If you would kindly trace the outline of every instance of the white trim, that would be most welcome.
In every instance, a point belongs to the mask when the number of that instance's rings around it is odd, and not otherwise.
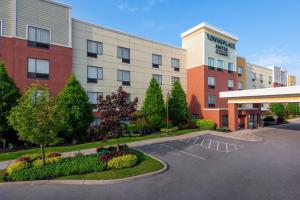
[[[13,29],[12,36],[15,37],[17,36],[17,5],[16,0],[13,0],[13,21],[12,19],[13,23]]]
[[[0,27],[0,37],[2,37],[3,33],[3,21],[4,20],[0,19],[0,24],[1,22]]]
[[[220,92],[220,98],[231,98],[250,97],[255,97],[274,96],[295,95],[300,95],[300,86],[290,86],[286,87],[282,87],[270,88],[256,89],[244,90],[238,91],[224,92]]]
[[[50,3],[64,7],[71,9],[73,7],[67,4],[55,1],[51,0],[43,0],[46,2]]]
[[[181,38],[183,38],[196,31],[202,28],[207,28],[213,30],[226,36],[236,41],[238,41],[238,38],[236,36],[225,31],[216,27],[205,22],[203,22],[199,24],[186,31],[181,34]]]
[[[300,99],[298,100],[270,100],[270,101],[262,99],[263,100],[244,102],[245,101],[235,100],[229,100],[231,101],[227,103],[230,104],[248,104],[263,103],[296,103],[298,102],[299,104],[300,100]]]
[[[204,108],[206,109],[202,109],[205,110],[228,110],[228,108]]]
[[[138,36],[127,33],[117,30],[109,28],[95,24],[84,21],[79,19],[73,18],[71,19],[76,22],[85,24],[86,25],[92,26],[96,28],[102,29],[116,33],[125,35],[131,37],[132,37],[143,40],[149,42],[165,46],[179,50],[186,51],[188,50],[182,48],[166,44],[152,40],[148,39]]]
[[[69,47],[73,48],[72,47],[72,11],[73,10],[69,9]]]

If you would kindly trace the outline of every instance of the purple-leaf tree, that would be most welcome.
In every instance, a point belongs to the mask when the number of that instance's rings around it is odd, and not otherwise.
[[[113,93],[104,97],[100,96],[98,100],[98,104],[97,108],[100,113],[100,117],[101,121],[97,127],[98,133],[101,133],[99,137],[100,141],[104,141],[112,138],[116,138],[117,142],[117,151],[119,151],[119,140],[122,134],[122,127],[125,121],[128,121],[131,117],[132,113],[136,111],[136,108],[138,100],[136,97],[133,101],[130,101],[130,94],[124,91],[120,86],[116,93]]]

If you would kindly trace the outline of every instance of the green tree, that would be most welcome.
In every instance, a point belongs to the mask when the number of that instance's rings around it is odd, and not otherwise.
[[[174,84],[170,95],[168,99],[168,110],[170,119],[176,124],[187,121],[189,113],[188,110],[188,105],[186,99],[186,95],[179,81],[177,79]]]
[[[157,129],[161,128],[162,122],[164,118],[165,114],[165,109],[162,91],[159,85],[156,80],[153,77],[150,82],[150,84],[147,90],[145,99],[141,110],[144,112],[146,120],[147,120],[149,124],[152,129]]]
[[[285,117],[286,114],[284,105],[281,103],[273,103],[271,104],[270,105],[270,110],[274,113],[279,117],[283,117],[281,118]]]
[[[288,103],[286,107],[287,114],[290,115],[297,115],[299,114],[299,110],[298,103]]]
[[[64,121],[64,126],[63,137],[68,140],[74,143],[78,140],[80,140],[86,137],[87,129],[89,125],[94,119],[91,103],[90,105],[87,94],[76,79],[73,73],[70,78],[66,84],[64,88],[60,93],[58,97],[58,105],[62,113]]]
[[[0,63],[0,138],[3,142],[3,146],[5,149],[6,143],[9,138],[14,139],[16,138],[16,133],[8,123],[7,118],[11,109],[17,104],[17,99],[19,99],[21,95],[20,95],[19,91],[14,82],[8,75],[4,65],[3,63]]]
[[[18,105],[12,108],[10,115],[8,117],[9,124],[16,130],[20,140],[27,141],[37,145],[40,145],[43,164],[45,164],[45,158],[44,147],[51,144],[55,144],[58,140],[57,135],[62,126],[62,121],[61,114],[58,109],[56,105],[56,99],[49,96],[48,88],[39,86],[38,84],[33,84],[31,88],[26,91],[25,95],[18,100]]]

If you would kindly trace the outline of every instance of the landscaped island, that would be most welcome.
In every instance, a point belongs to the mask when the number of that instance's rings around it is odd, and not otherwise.
[[[117,179],[129,177],[152,172],[162,169],[164,166],[161,162],[150,157],[139,151],[130,149],[125,145],[120,147],[119,151],[114,147],[102,148],[104,147],[97,148],[97,154],[85,155],[79,154],[74,157],[62,157],[60,153],[54,152],[46,154],[46,163],[44,167],[40,154],[25,155],[21,157],[15,162],[9,165],[6,170],[2,172],[0,180],[7,182],[14,181],[31,181],[35,180],[60,179],[79,179],[98,180]]]

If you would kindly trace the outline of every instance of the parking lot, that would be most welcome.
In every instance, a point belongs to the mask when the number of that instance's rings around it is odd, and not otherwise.
[[[155,176],[119,184],[86,186],[78,185],[48,185],[18,186],[10,188],[0,188],[1,199],[74,199],[129,199],[133,200],[144,199],[173,199],[177,200],[188,199],[207,199],[212,200],[216,199],[241,200],[298,200],[300,196],[300,121],[298,121],[279,128],[263,129],[256,134],[265,138],[260,142],[247,142],[209,135],[205,135],[188,139],[172,141],[142,146],[139,149],[164,161],[168,164],[168,170],[161,174]]]

